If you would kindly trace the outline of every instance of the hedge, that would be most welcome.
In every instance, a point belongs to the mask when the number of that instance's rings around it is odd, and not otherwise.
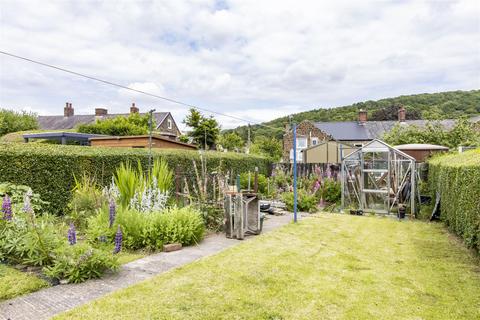
[[[429,167],[428,184],[433,196],[438,191],[441,197],[441,219],[445,222],[449,229],[464,239],[465,243],[480,252],[480,149],[478,149],[458,154],[450,154],[438,157],[429,161]]]
[[[33,190],[41,195],[42,199],[50,202],[49,211],[56,214],[63,214],[71,197],[71,193],[74,183],[74,175],[79,176],[86,172],[95,177],[102,186],[110,184],[113,174],[120,163],[127,161],[136,163],[139,159],[145,169],[148,165],[148,150],[142,149],[112,148],[40,144],[0,143],[0,182],[10,182],[16,184],[31,186]],[[207,170],[211,172],[218,169],[220,162],[224,171],[228,170],[235,175],[258,167],[261,173],[267,174],[271,164],[269,160],[263,157],[234,153],[206,152]],[[169,150],[153,150],[154,158],[161,157],[166,159],[172,168],[179,166],[179,171],[194,174],[192,160],[196,160],[199,168],[200,155],[199,151],[167,149]]]

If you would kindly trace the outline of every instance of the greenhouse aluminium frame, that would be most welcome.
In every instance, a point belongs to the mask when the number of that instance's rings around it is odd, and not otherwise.
[[[347,208],[377,213],[390,214],[396,205],[397,210],[401,205],[409,209],[410,213],[413,217],[415,211],[416,179],[417,175],[416,170],[416,162],[414,158],[403,152],[394,148],[381,140],[375,139],[342,159],[341,169],[342,209]]]

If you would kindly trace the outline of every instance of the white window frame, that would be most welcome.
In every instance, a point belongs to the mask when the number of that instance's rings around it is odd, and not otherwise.
[[[318,145],[319,141],[319,138],[317,137],[313,137],[312,136],[311,141],[312,146],[314,146]]]
[[[303,154],[302,150],[304,149],[298,150],[297,148],[297,162],[302,162],[303,160]],[[294,148],[290,149],[289,156],[290,162],[293,162],[293,149]]]
[[[306,148],[307,148],[308,144],[307,137],[297,137],[296,146],[297,144],[297,150],[302,150]],[[298,144],[301,142],[305,142],[304,143],[303,145]]]
[[[171,119],[167,119],[167,125],[168,129],[172,129],[173,125],[172,120]]]

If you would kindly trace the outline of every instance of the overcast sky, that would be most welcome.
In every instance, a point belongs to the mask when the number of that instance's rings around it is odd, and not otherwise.
[[[0,50],[49,63],[153,93],[257,122],[309,109],[338,106],[360,101],[415,93],[478,89],[480,84],[480,1],[300,1],[263,0],[209,1],[205,0],[185,1],[17,1],[0,0]],[[73,76],[0,54],[0,107],[19,110],[30,110],[42,114],[61,114],[66,101],[72,102],[77,115],[91,113],[95,107],[105,107],[111,112],[127,112],[132,101],[144,112],[153,107],[160,111],[171,111],[179,124],[186,113],[185,107]],[[228,118],[217,117],[224,128],[245,124]]]

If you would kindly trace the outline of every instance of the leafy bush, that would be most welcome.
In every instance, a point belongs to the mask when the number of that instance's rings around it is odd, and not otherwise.
[[[480,149],[470,151],[459,154],[451,154],[437,157],[429,161],[429,170],[428,181],[433,199],[435,199],[436,192],[440,192],[441,202],[441,218],[451,231],[462,237],[468,246],[480,251]]]
[[[134,113],[127,116],[118,116],[113,118],[109,118],[98,120],[92,124],[84,124],[80,125],[77,129],[78,132],[94,134],[101,134],[117,136],[144,135],[148,133],[149,114],[141,115],[137,113]]]
[[[476,146],[480,145],[480,132],[474,129],[474,124],[470,123],[466,118],[462,118],[456,121],[455,127],[450,130],[446,130],[443,126],[438,123],[433,122],[427,124],[423,129],[415,126],[408,126],[396,125],[391,131],[386,133],[383,138],[385,141],[393,145],[416,143],[424,143],[442,145],[452,148],[460,146]]]
[[[102,242],[112,242],[118,225],[120,225],[123,233],[123,246],[128,249],[138,249],[142,248],[155,249],[161,249],[164,244],[180,242],[184,245],[189,245],[199,242],[203,237],[205,230],[204,223],[201,212],[191,207],[185,207],[183,208],[171,208],[160,212],[142,213],[137,211],[125,209],[119,210],[112,227],[109,227],[109,214],[107,210],[100,211],[96,216],[89,219],[89,226],[87,232],[87,236],[90,241],[95,243]]]
[[[321,194],[324,200],[329,203],[338,203],[341,199],[341,186],[339,181],[336,181],[332,179],[325,179],[323,182],[323,186],[320,190],[323,192]]]
[[[23,111],[19,112],[10,110],[0,109],[0,137],[8,133],[13,132],[30,130],[39,128],[38,127],[37,117],[36,114]]]
[[[262,174],[258,174],[258,191],[259,193],[264,195],[267,193],[268,183],[266,176]],[[247,190],[248,188],[249,172],[245,172],[240,175],[240,183],[241,189]],[[250,173],[250,190],[254,190],[254,180],[255,174],[252,170]]]
[[[17,185],[10,183],[0,183],[0,197],[3,198],[7,194],[9,195],[13,203],[19,205],[23,206],[23,202],[26,195],[28,195],[30,199],[30,205],[34,211],[40,211],[44,207],[48,207],[49,203],[41,199],[39,193],[33,193],[33,191],[30,187],[23,185]]]
[[[29,185],[45,200],[51,203],[48,208],[54,214],[63,214],[72,196],[68,190],[72,190],[75,184],[74,174],[79,177],[86,173],[90,176],[95,177],[100,187],[108,186],[111,182],[113,174],[122,162],[141,163],[145,169],[148,164],[148,150],[116,148],[94,148],[77,146],[0,143],[0,176],[2,180],[17,184]],[[271,163],[268,159],[262,157],[235,153],[206,152],[203,156],[208,160],[207,164],[209,172],[217,170],[219,167],[229,170],[231,174],[236,175],[258,167],[261,174],[268,174]],[[178,167],[181,172],[194,172],[193,162],[200,163],[200,156],[197,150],[153,150],[154,158],[164,158],[171,169]]]
[[[107,203],[107,199],[97,185],[95,179],[84,173],[80,179],[77,179],[74,175],[75,185],[73,191],[73,195],[69,205],[71,212],[69,216],[70,220],[74,222],[75,225],[81,229],[85,228],[87,218],[95,214],[97,210]]]
[[[0,220],[0,259],[5,259],[11,263],[35,266],[44,266],[52,262],[52,252],[65,241],[58,234],[60,230],[64,230],[61,225],[57,224],[54,217],[46,214],[39,217],[34,217],[27,213],[16,212],[12,221]]]
[[[18,202],[11,206],[15,211],[11,220],[0,219],[0,260],[15,264],[21,264],[29,266],[43,266],[43,270],[47,275],[57,278],[65,278],[72,282],[80,282],[91,278],[98,277],[107,269],[115,270],[117,266],[116,259],[111,252],[108,254],[92,247],[87,243],[71,245],[67,242],[67,236],[66,227],[58,221],[58,218],[47,214],[36,216],[31,208],[19,210]]]
[[[219,232],[223,230],[224,222],[224,210],[222,206],[215,205],[211,204],[198,204],[194,206],[201,212],[203,218],[204,224],[207,229],[215,232]]]
[[[106,270],[117,270],[119,266],[118,262],[115,256],[109,251],[93,248],[85,242],[80,244],[58,247],[54,252],[55,258],[52,264],[44,268],[44,271],[47,276],[54,278],[66,279],[71,283],[76,283],[83,282],[89,279],[101,277]]]
[[[297,210],[305,212],[312,212],[316,211],[318,202],[317,197],[313,194],[309,193],[303,189],[298,189],[297,200]],[[294,203],[294,192],[287,192],[282,194],[282,198],[286,205],[288,211],[293,211]]]

